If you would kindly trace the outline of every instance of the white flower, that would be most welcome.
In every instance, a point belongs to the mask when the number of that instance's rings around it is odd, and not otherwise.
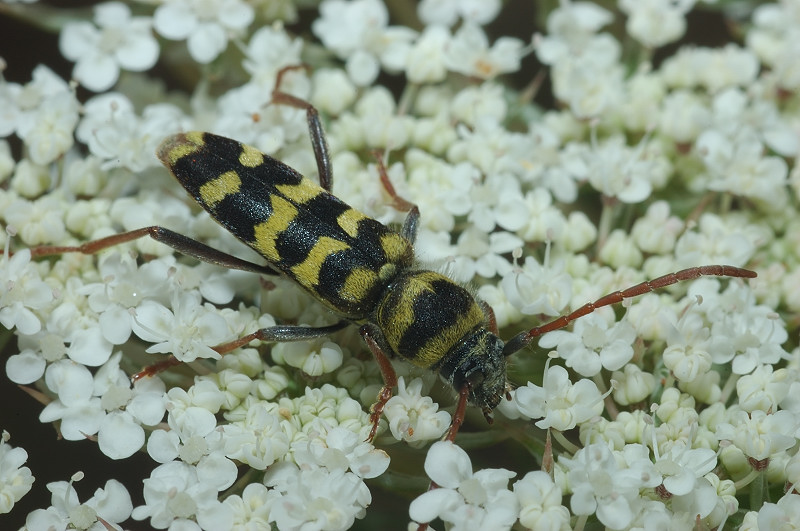
[[[458,238],[455,256],[451,264],[449,264],[448,275],[462,282],[470,282],[476,274],[485,278],[493,278],[500,275],[506,275],[512,270],[512,266],[503,255],[521,247],[524,241],[515,235],[505,231],[496,231],[489,234],[475,227],[471,227],[463,231]]]
[[[539,387],[529,382],[527,386],[518,388],[514,391],[514,402],[521,413],[531,419],[543,419],[536,422],[536,426],[543,429],[551,428],[562,431],[571,429],[601,414],[604,408],[602,397],[595,384],[591,380],[581,379],[575,384],[570,383],[567,371],[563,367],[555,365],[546,369],[543,382],[543,387]]]
[[[211,0],[200,2],[189,0],[168,0],[155,10],[153,23],[154,29],[165,38],[176,40],[187,40],[188,52],[197,63],[206,64],[214,60],[227,46],[229,40],[240,35],[253,21],[254,11],[251,5],[241,0]]]
[[[614,19],[611,12],[592,2],[579,1],[561,4],[548,15],[547,22],[547,29],[549,34],[558,36],[578,45],[582,44],[582,39],[595,33]]]
[[[470,21],[480,25],[484,25],[494,20],[501,8],[501,2],[497,0],[422,0],[417,7],[417,12],[420,18],[428,27],[438,24],[446,26],[453,26],[460,16],[465,21]]]
[[[413,124],[412,117],[398,115],[394,99],[390,92],[384,87],[373,87],[360,96],[355,109],[360,129],[363,136],[364,145],[371,148],[381,148],[389,150],[401,149],[408,143]],[[373,186],[380,186],[375,180],[371,179]],[[388,174],[392,175],[394,169],[390,168]],[[374,174],[365,174],[365,176],[374,177]],[[355,183],[359,182],[355,176]]]
[[[66,440],[82,440],[89,436],[97,433],[105,416],[99,397],[93,395],[93,377],[87,368],[69,360],[61,360],[48,366],[45,372],[45,381],[49,389],[58,395],[58,399],[51,402],[40,412],[39,421],[44,422],[52,422],[56,420],[61,420],[60,433]]]
[[[325,467],[331,471],[340,470],[348,470],[360,478],[369,479],[377,477],[384,473],[388,467],[390,460],[388,455],[385,451],[375,448],[371,443],[361,440],[358,434],[342,426],[330,427],[324,422],[320,421],[312,422],[307,431],[309,438],[305,440],[300,440],[292,444],[292,453],[295,463],[302,469],[314,468],[320,466]]]
[[[510,304],[525,314],[532,315],[543,314],[549,316],[557,316],[562,312],[569,302],[572,295],[572,279],[564,269],[564,262],[559,260],[552,264],[540,264],[533,256],[527,256],[522,267],[515,267],[512,272],[504,276],[501,282],[501,286]]]
[[[569,529],[570,517],[568,509],[562,505],[562,490],[557,486],[546,472],[542,471],[529,472],[522,478],[515,482],[513,486],[513,491],[517,498],[520,508],[519,522],[528,529],[557,530]]]
[[[595,313],[576,321],[572,332],[561,330],[546,333],[539,341],[539,347],[549,349],[557,346],[558,355],[565,360],[566,365],[585,377],[594,377],[603,369],[614,371],[621,368],[630,361],[634,354],[632,345],[635,339],[635,329],[626,319],[609,326],[608,320]]]
[[[159,50],[158,43],[150,32],[151,20],[145,17],[131,17],[129,7],[121,2],[108,2],[95,7],[95,20],[96,26],[88,22],[73,22],[66,24],[60,35],[59,47],[63,55],[68,59],[77,62],[73,71],[73,77],[86,87],[97,92],[105,91],[116,83],[121,68],[133,71],[143,71],[152,67],[158,58]]]
[[[478,171],[472,164],[464,163],[453,165],[446,164],[442,160],[412,147],[407,154],[405,170],[408,190],[414,195],[421,210],[433,214],[423,221],[428,231],[451,231],[455,225],[455,217],[467,214],[472,206],[472,200],[470,196],[470,188],[479,176]],[[449,249],[440,242],[436,242],[429,251],[438,251],[436,255],[426,256],[427,260],[452,255]],[[433,237],[420,233],[420,238]],[[448,244],[450,238],[447,234]]]
[[[19,251],[9,258],[8,245],[0,261],[0,301],[0,324],[9,329],[16,327],[20,333],[28,335],[37,333],[41,328],[41,321],[33,311],[42,309],[53,300],[53,293],[51,288],[40,279],[38,271],[32,262],[30,250],[26,249]]]
[[[264,97],[269,97],[268,91],[273,88],[277,74],[283,67],[300,64],[303,41],[299,37],[293,39],[282,26],[263,26],[253,33],[246,48],[246,57],[243,63],[243,67],[251,76],[256,85],[266,89]],[[288,90],[283,85],[280,90]]]
[[[685,14],[695,5],[695,0],[621,0],[618,8],[627,15],[626,29],[630,35],[646,46],[653,48],[659,47],[679,39],[685,34],[686,26]]]
[[[567,35],[550,35],[535,41],[537,55],[542,62],[551,66],[554,93],[561,100],[567,103],[574,114],[579,118],[589,118],[598,116],[605,110],[616,106],[624,93],[623,72],[619,62],[621,51],[618,41],[606,34],[594,35],[581,33],[580,28],[572,28]],[[548,28],[551,20],[555,16],[555,11],[548,20]],[[573,5],[590,5],[584,1]]]
[[[162,419],[166,410],[165,385],[159,378],[146,378],[136,381],[131,390],[130,378],[118,367],[123,353],[117,352],[97,372],[94,379],[94,394],[101,396],[101,405],[107,413],[100,425],[98,432],[98,446],[103,453],[113,459],[123,459],[131,456],[144,445],[145,435],[142,425],[151,426],[158,424]]]
[[[132,504],[130,496],[123,484],[116,480],[110,478],[106,483],[104,488],[96,490],[93,496],[83,504],[79,503],[78,495],[71,483],[63,481],[48,483],[47,488],[52,494],[51,501],[52,505],[46,509],[37,509],[30,513],[26,520],[26,529],[89,529],[96,531],[107,529],[106,525],[111,525],[113,529],[123,529],[117,524],[126,520],[131,516]],[[79,479],[83,477],[83,473],[77,473]]]
[[[772,413],[757,410],[750,412],[742,410],[732,411],[729,416],[728,421],[719,425],[716,434],[719,440],[729,440],[748,457],[754,460],[765,460],[785,451],[796,443],[794,435],[798,427],[798,420],[795,414],[786,410],[782,410]]]
[[[624,80],[624,87],[625,93],[617,108],[612,111],[618,116],[610,119],[614,120],[620,119],[625,129],[631,132],[647,132],[652,130],[657,124],[658,113],[667,91],[664,82],[657,73],[641,65],[637,70]]]
[[[678,217],[671,215],[669,202],[663,201],[656,201],[649,206],[644,217],[638,218],[634,223],[630,233],[631,238],[641,250],[648,253],[663,254],[670,252],[674,247],[678,236],[684,229],[684,224]]]
[[[20,353],[10,356],[6,363],[6,373],[10,380],[18,384],[25,385],[35,382],[41,378],[45,371],[47,364],[63,359],[67,351],[63,337],[58,334],[46,333],[39,333],[32,336],[21,335],[19,339]]]
[[[407,387],[405,383],[405,378],[401,376],[398,380],[397,391],[386,404],[384,412],[393,436],[399,440],[404,440],[413,446],[421,442],[439,438],[449,428],[451,417],[446,411],[438,411],[438,405],[434,403],[430,397],[421,395],[423,381],[419,378],[413,379]]]
[[[22,466],[28,458],[27,452],[22,448],[14,448],[7,443],[11,436],[4,430],[0,439],[0,514],[9,513],[14,505],[18,501],[29,492],[35,479],[28,467]]]
[[[224,502],[232,508],[234,529],[268,529],[272,505],[276,499],[280,497],[280,493],[274,490],[270,490],[264,485],[260,483],[249,483],[244,489],[240,496],[235,494],[228,496]]]
[[[326,0],[320,6],[320,17],[313,22],[312,30],[328,49],[332,50],[339,58],[346,60],[346,71],[355,84],[359,86],[368,86],[377,76],[381,65],[391,72],[399,71],[404,67],[411,42],[416,35],[413,30],[399,26],[387,27],[388,19],[388,12],[384,4],[378,0]]]
[[[66,91],[47,97],[31,115],[32,120],[21,123],[16,132],[25,142],[28,149],[28,156],[32,162],[43,165],[51,163],[70,149],[74,143],[73,133],[78,122],[79,103],[76,98],[74,93]]]
[[[689,297],[701,296],[704,303],[697,308],[706,313],[706,317],[712,324],[707,348],[712,355],[713,363],[731,363],[731,368],[734,374],[749,374],[760,364],[776,364],[781,359],[789,356],[782,346],[788,338],[786,324],[774,314],[773,310],[764,305],[756,304],[754,293],[744,283],[730,282],[723,293],[719,294],[720,282],[714,279],[706,278],[694,282],[689,290]]]
[[[502,86],[497,83],[483,83],[477,86],[469,86],[459,91],[452,99],[449,106],[450,118],[464,122],[469,127],[456,129],[460,138],[467,139],[474,137],[475,141],[467,147],[463,156],[458,158],[454,157],[457,153],[448,152],[448,159],[468,160],[487,173],[495,173],[499,169],[492,166],[494,159],[502,153],[492,153],[492,159],[484,163],[480,163],[484,156],[474,157],[471,152],[479,146],[481,142],[490,145],[501,144],[502,148],[506,150],[505,140],[510,137],[509,132],[499,126],[506,118],[508,110],[508,105],[503,96]],[[482,128],[480,132],[471,130]]]
[[[661,162],[660,158],[649,159],[644,156],[644,139],[639,146],[629,147],[621,136],[615,136],[605,141],[600,145],[593,145],[591,150],[585,151],[586,177],[591,185],[598,191],[609,197],[615,197],[624,203],[638,203],[644,201],[651,194],[654,174]]]
[[[84,116],[76,132],[77,138],[88,145],[91,153],[104,160],[103,169],[124,167],[136,172],[155,166],[158,162],[154,155],[156,148],[166,134],[186,129],[189,124],[177,107],[168,103],[149,105],[143,110],[141,118],[135,115],[131,101],[119,94],[105,93],[92,98],[84,107]]]
[[[554,196],[557,192],[537,186],[532,190],[526,192],[523,198],[511,198],[504,197],[496,210],[497,221],[499,225],[515,231],[526,242],[545,241],[559,242],[570,250],[580,250],[595,238],[596,229],[581,212],[571,212],[568,220],[556,205],[554,199],[563,200],[565,196]],[[574,188],[577,194],[577,189],[574,182],[568,175],[564,174],[559,185],[566,189]],[[553,183],[543,183],[546,187]],[[516,203],[515,199],[522,203]]]
[[[128,458],[144,445],[145,435],[142,424],[152,426],[160,422],[165,410],[163,395],[163,383],[156,379],[138,382],[131,390],[128,376],[118,368],[122,353],[117,353],[92,376],[87,368],[68,360],[57,361],[49,365],[45,372],[45,384],[59,397],[44,408],[39,417],[41,422],[60,420],[60,433],[66,440],[81,440],[97,433],[100,450],[113,459]]]
[[[613,386],[613,397],[615,402],[621,405],[630,405],[645,400],[656,388],[656,377],[651,373],[642,371],[638,366],[632,363],[628,363],[624,367],[623,371],[614,371],[611,377],[612,381],[617,382]]]
[[[277,363],[284,364],[301,369],[305,374],[316,377],[333,372],[341,366],[343,359],[342,346],[324,338],[310,341],[299,341],[278,343],[273,346],[271,353],[273,360]]]
[[[145,504],[134,508],[131,515],[136,520],[150,519],[150,526],[161,530],[171,526],[195,526],[193,519],[203,529],[231,529],[233,518],[233,511],[231,507],[218,501],[218,491],[212,484],[201,480],[195,467],[179,461],[174,461],[159,466],[152,471],[150,477],[144,480],[143,492]]]
[[[712,104],[713,113],[711,129],[715,130],[731,138],[739,137],[742,130],[757,135],[758,139],[779,155],[785,157],[794,157],[800,149],[800,142],[786,117],[780,113],[775,101],[763,99],[757,91],[751,93],[737,87],[730,87],[715,95]]]
[[[314,70],[313,79],[313,87],[310,100],[319,111],[330,115],[337,116],[341,114],[354,103],[358,95],[357,88],[341,69],[327,69],[323,68]]]
[[[147,448],[148,454],[158,462],[166,463],[178,458],[185,463],[195,466],[198,479],[202,483],[213,486],[219,492],[231,486],[236,479],[237,471],[236,466],[225,454],[226,441],[221,430],[217,430],[216,419],[211,412],[201,407],[191,406],[184,410],[175,408],[170,411],[168,421],[171,431],[155,430],[148,439]]]
[[[264,470],[278,460],[284,457],[289,450],[290,437],[293,433],[281,425],[283,420],[276,406],[264,401],[252,401],[246,405],[246,411],[238,414],[244,417],[240,419],[233,419],[221,428],[225,436],[226,456],[246,464],[257,470]]]
[[[72,361],[88,366],[97,367],[107,362],[112,353],[113,345],[104,338],[96,315],[86,306],[86,298],[79,292],[84,286],[78,276],[71,276],[66,279],[65,285],[61,287],[58,303],[48,315],[47,328],[48,332],[58,337],[60,342],[68,344],[66,353]]]
[[[796,527],[798,521],[800,521],[800,496],[792,492],[787,492],[784,496],[779,499],[777,503],[764,503],[759,510],[752,527],[747,528],[757,530],[780,529],[784,528],[789,529]],[[748,516],[755,513],[751,512]]]
[[[676,326],[672,326],[667,335],[667,346],[662,355],[665,367],[669,369],[678,381],[690,383],[700,378],[712,367],[712,357],[709,351],[709,342],[710,331],[697,312],[686,311],[681,316]]]
[[[698,48],[685,47],[666,59],[660,69],[663,78],[668,85],[677,87],[690,88],[696,86],[704,87],[712,94],[719,92],[728,87],[735,86],[747,87],[753,83],[759,71],[759,61],[753,52],[739,47],[731,43],[721,48]]]
[[[307,427],[322,419],[328,426],[342,426],[361,434],[365,440],[372,426],[368,413],[364,412],[360,404],[356,401],[350,398],[346,389],[335,387],[329,384],[325,384],[320,388],[314,389],[306,387],[304,395],[293,400],[283,399],[280,402],[281,407],[285,407],[295,415],[295,419],[304,431]]]
[[[676,243],[674,254],[678,259],[678,265],[682,267],[700,264],[730,264],[736,266],[743,266],[752,256],[755,250],[753,235],[746,233],[744,228],[732,223],[727,223],[719,216],[709,213],[702,214],[698,224],[694,230],[688,230],[681,235]]]
[[[483,30],[475,24],[470,22],[465,22],[454,35],[445,51],[444,63],[447,68],[455,72],[485,80],[492,79],[498,75],[517,71],[520,67],[520,63],[523,53],[523,43],[518,39],[510,37],[500,37],[490,48],[488,40]]]
[[[448,30],[440,25],[433,25],[426,28],[410,49],[407,57],[406,72],[407,77],[410,82],[419,84],[440,82],[445,79],[447,72],[445,64],[445,51],[451,38]]]
[[[601,523],[614,530],[625,529],[633,519],[641,481],[634,470],[626,469],[624,462],[618,462],[611,450],[602,443],[597,443],[581,449],[570,459],[559,457],[558,463],[566,469],[566,479],[572,491],[570,506],[573,513],[577,515],[589,515],[596,514]]]
[[[31,82],[23,86],[15,83],[0,82],[0,136],[5,137],[21,129],[32,129],[35,125],[35,117],[40,106],[50,98],[59,94],[70,92],[68,84],[45,65],[39,65],[34,68]]]
[[[680,144],[686,144],[694,141],[711,122],[711,110],[709,104],[701,96],[690,90],[681,89],[670,92],[660,103],[659,115],[653,119],[658,121],[658,131]]]
[[[791,91],[800,86],[800,69],[795,59],[798,53],[798,28],[797,23],[800,19],[796,5],[790,2],[776,2],[761,5],[756,8],[751,17],[755,27],[747,32],[747,44],[770,70],[770,75],[774,77],[778,85],[784,90]]]
[[[765,149],[753,128],[740,126],[736,132],[729,136],[712,129],[701,134],[696,143],[696,148],[707,169],[708,189],[729,192],[751,198],[770,205],[774,208],[784,208],[783,203],[776,203],[785,197],[783,191],[787,182],[788,167],[784,159],[774,156],[764,156]]]
[[[789,394],[791,378],[787,368],[774,369],[773,365],[761,364],[751,374],[742,376],[736,383],[737,394],[739,401],[739,406],[746,411],[777,411],[779,406]]]
[[[264,478],[264,483],[280,495],[273,503],[269,518],[280,529],[322,529],[334,531],[350,529],[356,518],[362,518],[372,498],[368,488],[360,478],[351,472],[347,472],[341,469],[330,470],[325,467],[299,468],[294,463],[282,462],[270,467]]]
[[[656,452],[655,469],[662,475],[663,497],[671,500],[672,507],[675,512],[688,512],[691,517],[698,516],[703,519],[710,514],[717,504],[716,489],[704,476],[713,470],[717,463],[716,453],[712,450],[707,448],[688,448],[680,444],[672,446],[666,454],[660,455]]]
[[[222,356],[211,347],[218,345],[231,338],[231,333],[224,318],[215,311],[200,305],[200,296],[198,292],[190,291],[179,294],[173,302],[174,312],[157,302],[150,300],[143,301],[136,309],[136,316],[132,328],[135,334],[146,341],[156,343],[147,349],[147,352],[171,354],[181,361],[186,362],[201,358],[209,358],[218,359]]]
[[[410,503],[409,512],[411,519],[420,523],[427,523],[438,518],[458,529],[470,530],[493,529],[509,529],[516,520],[519,512],[516,496],[507,489],[508,481],[517,474],[504,469],[483,469],[473,474],[472,467],[468,454],[462,449],[449,441],[441,441],[433,444],[428,451],[424,465],[427,475],[440,487],[422,494]]]
[[[627,267],[636,269],[640,267],[643,259],[642,254],[631,238],[627,231],[620,229],[614,229],[607,237],[598,255],[599,259],[605,264],[615,269]]]
[[[35,198],[40,196],[46,192],[51,186],[51,176],[47,166],[37,164],[29,159],[23,159],[16,165],[14,173],[10,182],[10,189],[17,193],[22,197],[29,198]],[[72,139],[70,137],[69,141],[71,146]],[[48,139],[43,139],[46,143]],[[72,136],[70,131],[69,136]]]
[[[37,199],[29,201],[19,198],[7,204],[4,208],[4,216],[10,226],[19,227],[19,238],[28,245],[37,245],[47,243],[62,243],[66,237],[66,231],[63,218],[63,199],[57,194],[47,194]]]
[[[207,410],[213,414],[218,412],[225,400],[225,395],[213,380],[207,378],[195,377],[195,383],[187,391],[179,387],[173,387],[167,392],[167,396],[170,402],[170,414],[178,414],[175,409],[185,410],[191,407],[196,406]]]

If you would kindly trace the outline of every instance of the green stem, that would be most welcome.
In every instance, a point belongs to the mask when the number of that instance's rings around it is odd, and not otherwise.
[[[739,378],[739,375],[731,373],[726,382],[721,392],[720,401],[721,403],[726,404],[735,388]]]
[[[761,508],[764,502],[766,474],[763,471],[757,472],[753,470],[756,476],[750,484],[749,499],[750,503],[749,507],[754,510]]]
[[[551,430],[552,436],[560,443],[562,447],[570,453],[574,455],[580,448],[574,444],[565,437],[561,431],[555,430]]]
[[[573,531],[581,531],[584,529],[588,519],[588,515],[580,515],[576,521],[576,522],[573,528]]]
[[[750,484],[759,476],[760,472],[756,471],[755,469],[751,469],[751,471],[744,477],[735,482],[734,486],[737,492],[739,492]]]
[[[612,222],[615,214],[615,207],[617,203],[616,199],[604,196],[602,202],[603,206],[600,220],[598,224],[598,234],[596,250],[598,256],[599,255],[606,242],[611,229]]]

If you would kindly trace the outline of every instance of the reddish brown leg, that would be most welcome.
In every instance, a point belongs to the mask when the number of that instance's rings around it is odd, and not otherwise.
[[[384,380],[384,385],[381,389],[377,397],[377,401],[370,407],[370,419],[372,427],[366,442],[371,442],[374,438],[377,432],[379,422],[386,404],[392,396],[393,389],[397,384],[397,376],[391,363],[383,348],[379,344],[380,332],[375,325],[369,323],[362,326],[359,331],[370,350],[373,354],[377,362]]]
[[[464,385],[459,391],[459,396],[455,411],[454,412],[452,422],[445,440],[452,442],[454,441],[459,430],[464,420],[470,389],[470,385]]]
[[[396,209],[402,212],[408,212],[417,206],[415,204],[398,195],[388,176],[387,170],[383,161],[383,152],[379,150],[375,150],[375,155],[377,162],[381,183],[386,191],[392,199],[392,206]]]
[[[392,199],[392,206],[396,209],[402,212],[409,212],[400,233],[413,244],[416,238],[419,219],[420,215],[418,207],[413,203],[398,195],[389,179],[387,171],[382,159],[382,153],[377,150],[375,154],[376,158],[381,182],[386,191]]]
[[[127,242],[148,236],[171,247],[181,253],[195,258],[202,261],[228,268],[273,275],[277,274],[274,270],[268,267],[249,262],[217,250],[202,243],[160,226],[150,226],[90,241],[76,246],[42,246],[30,248],[32,258],[76,252],[84,254],[94,254],[102,250]]]
[[[626,299],[638,296],[679,282],[696,279],[702,276],[721,276],[741,278],[753,278],[758,275],[753,271],[726,265],[710,265],[691,268],[668,274],[604,296],[594,302],[588,303],[569,314],[560,317],[541,326],[522,333],[514,337],[505,344],[504,355],[509,355],[525,347],[535,338],[545,333],[563,328],[573,321],[594,311],[599,308],[618,303]]]

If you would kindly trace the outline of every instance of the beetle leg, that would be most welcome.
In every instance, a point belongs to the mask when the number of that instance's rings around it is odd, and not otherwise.
[[[329,150],[318,112],[314,106],[307,101],[280,90],[280,85],[285,74],[292,70],[308,68],[304,65],[293,65],[282,68],[278,73],[272,95],[272,102],[289,106],[305,111],[312,147],[314,152],[319,175],[320,184],[327,192],[331,193],[333,184],[333,173]]]
[[[230,342],[219,345],[212,349],[222,355],[243,346],[255,340],[260,340],[266,342],[284,342],[309,340],[327,336],[348,326],[350,322],[346,320],[341,320],[332,325],[321,327],[289,326],[279,325],[260,329]],[[153,376],[169,368],[181,364],[173,355],[165,360],[149,366],[131,377],[134,382],[142,378]]]
[[[415,242],[420,214],[417,205],[398,195],[388,176],[387,170],[383,160],[383,153],[377,150],[375,154],[376,158],[381,182],[386,191],[392,199],[392,206],[397,210],[403,212],[408,212],[406,219],[400,232],[402,236],[409,240],[412,244]]]
[[[383,338],[379,329],[373,323],[367,323],[361,327],[359,331],[370,350],[373,354],[377,362],[384,380],[384,384],[377,397],[377,401],[370,407],[370,420],[373,424],[369,435],[367,441],[371,442],[375,437],[380,419],[386,404],[392,396],[393,389],[397,384],[397,376],[387,354],[385,353],[386,347],[382,347],[380,343],[383,343]]]
[[[253,263],[222,252],[200,242],[160,226],[150,226],[109,236],[74,246],[38,246],[30,249],[32,258],[75,252],[86,254],[93,254],[116,245],[148,236],[157,241],[165,244],[179,252],[205,262],[227,268],[243,270],[262,274],[275,275],[279,273],[268,266]]]

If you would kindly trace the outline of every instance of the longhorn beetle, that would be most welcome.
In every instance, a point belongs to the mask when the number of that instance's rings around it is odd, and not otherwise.
[[[45,246],[32,249],[32,256],[77,252],[91,254],[120,243],[148,236],[192,257],[218,265],[268,275],[282,275],[293,280],[341,318],[337,323],[325,327],[279,326],[264,328],[214,349],[223,354],[257,339],[272,342],[307,340],[327,335],[351,324],[360,325],[359,331],[378,363],[385,383],[370,411],[372,424],[369,440],[374,439],[380,417],[398,379],[388,358],[399,357],[419,367],[435,371],[460,395],[447,439],[454,440],[468,403],[479,407],[488,421],[503,397],[510,398],[511,388],[506,378],[506,357],[522,349],[540,335],[561,328],[596,309],[676,283],[706,275],[754,278],[754,271],[723,265],[699,266],[663,276],[605,296],[555,320],[502,341],[490,306],[476,299],[470,291],[444,275],[421,267],[415,260],[413,248],[419,217],[419,209],[396,194],[380,161],[380,180],[398,208],[409,212],[399,233],[349,206],[332,194],[333,175],[328,150],[318,113],[311,104],[279,90],[281,78],[290,67],[279,72],[272,102],[305,110],[320,180],[319,186],[281,162],[234,140],[202,132],[180,133],[164,139],[156,155],[199,204],[226,229],[265,258],[268,264],[260,265],[225,254],[199,242],[159,226],[146,227],[73,246]],[[137,377],[152,374],[178,362],[173,357],[140,373]]]

